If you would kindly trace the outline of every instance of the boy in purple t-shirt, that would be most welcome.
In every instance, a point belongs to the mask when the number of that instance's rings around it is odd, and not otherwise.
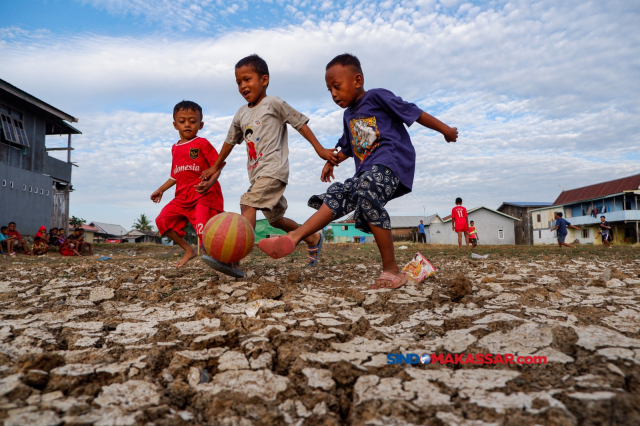
[[[384,207],[388,201],[411,192],[415,169],[415,151],[405,125],[409,126],[415,122],[444,134],[446,142],[455,142],[458,136],[457,129],[450,127],[428,114],[412,103],[407,103],[386,89],[373,89],[365,92],[363,74],[359,60],[354,55],[344,54],[336,57],[326,67],[325,80],[334,102],[344,109],[343,134],[336,146],[341,148],[339,154],[339,163],[353,156],[356,168],[355,176],[343,183],[335,182],[328,188],[327,193],[310,197],[309,206],[319,210],[300,227],[284,236],[262,240],[259,244],[260,249],[274,259],[291,254],[300,240],[322,229],[336,219],[353,212],[357,229],[373,233],[382,257],[383,271],[372,288],[398,288],[407,282],[408,277],[400,271],[395,260],[390,218]],[[334,166],[327,161],[322,172],[321,181],[332,182]]]

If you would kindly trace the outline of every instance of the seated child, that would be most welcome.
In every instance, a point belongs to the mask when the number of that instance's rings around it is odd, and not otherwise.
[[[60,251],[61,255],[66,256],[80,256],[80,255],[77,250],[75,245],[71,240],[67,239],[65,239],[63,243],[62,243],[60,247]]]
[[[324,149],[306,123],[310,120],[278,97],[266,95],[270,77],[267,62],[257,55],[251,55],[240,60],[235,66],[235,74],[239,92],[247,102],[236,113],[216,163],[202,174],[203,186],[214,179],[212,175],[220,172],[223,163],[235,146],[245,142],[247,153],[247,165],[250,187],[240,200],[241,213],[255,229],[257,210],[262,211],[271,226],[290,232],[298,228],[298,223],[285,217],[288,205],[284,195],[289,179],[288,142],[287,123],[296,129],[303,137],[309,141],[318,155],[332,164],[337,164],[336,149]],[[319,233],[303,237],[308,247],[309,266],[316,264],[323,241],[323,235]],[[208,256],[203,256],[203,260],[214,269],[234,277],[243,277],[244,273],[239,269],[238,264],[224,264]]]
[[[41,226],[36,234],[35,233],[34,240],[36,236],[37,237],[40,237],[43,243],[48,247],[49,243],[49,235],[46,231],[46,227],[45,226]]]
[[[291,254],[300,240],[322,229],[333,221],[352,212],[356,228],[365,232],[373,233],[382,258],[382,273],[376,280],[373,288],[398,288],[408,281],[406,274],[401,273],[396,263],[389,215],[384,207],[390,200],[411,192],[415,170],[415,150],[404,124],[409,126],[415,122],[442,133],[447,142],[455,142],[458,136],[457,129],[450,127],[423,111],[415,105],[404,101],[386,89],[373,89],[365,92],[363,72],[359,60],[351,54],[342,54],[333,59],[326,67],[325,80],[334,102],[345,110],[343,120],[343,134],[337,145],[342,150],[338,153],[339,163],[353,156],[356,168],[355,176],[343,182],[335,182],[328,188],[327,193],[310,197],[309,206],[319,210],[300,227],[284,236],[260,240],[259,248],[274,259]],[[333,177],[334,165],[328,161],[325,165],[321,175],[321,181],[330,182]]]
[[[14,237],[14,248],[21,246],[23,250],[23,254],[27,255],[31,254],[27,246],[26,241],[16,229],[16,222],[10,222],[8,226],[7,235],[10,237]]]
[[[35,237],[34,238],[34,243],[32,247],[31,254],[34,255],[43,255],[47,252],[48,248],[48,246],[43,242],[42,237],[38,236],[37,236]]]
[[[52,245],[59,245],[58,242],[59,235],[58,234],[58,228],[51,228],[49,234],[49,244]]]
[[[65,235],[65,231],[63,229],[59,229],[58,235],[58,239],[55,245],[60,246],[63,244],[66,239]]]
[[[14,250],[14,245],[16,240],[15,236],[11,236],[7,235],[8,227],[3,225],[0,229],[0,249],[1,251],[3,246],[6,250],[6,253],[4,252],[1,254],[8,254],[12,256],[16,254]]]
[[[78,251],[82,252],[80,251],[86,249],[89,251],[89,255],[93,255],[92,248],[92,244],[85,241],[84,236],[85,238],[85,230],[82,228],[80,228],[79,233],[79,235],[83,245],[81,250]]]
[[[160,202],[165,191],[176,185],[175,197],[162,210],[156,219],[156,223],[160,234],[169,238],[184,249],[185,253],[181,260],[177,263],[176,267],[182,267],[192,258],[196,257],[196,253],[184,238],[186,224],[190,222],[202,243],[202,230],[209,219],[223,211],[224,205],[220,184],[213,179],[202,186],[200,177],[203,171],[212,166],[218,157],[218,153],[208,140],[197,135],[204,125],[202,112],[202,108],[194,102],[188,101],[182,101],[175,106],[173,111],[174,127],[179,133],[180,139],[172,148],[172,165],[170,177],[164,184],[151,195],[151,200],[156,203]],[[219,177],[219,170],[215,177]]]

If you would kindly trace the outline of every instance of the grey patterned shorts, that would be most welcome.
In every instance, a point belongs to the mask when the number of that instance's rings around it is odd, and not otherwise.
[[[391,229],[389,216],[384,207],[388,201],[392,199],[399,185],[400,181],[390,169],[381,165],[374,165],[371,170],[364,172],[353,178],[347,179],[344,183],[338,182],[333,183],[325,194],[315,195],[310,198],[308,205],[317,210],[325,203],[333,213],[333,221],[354,211],[355,227],[364,232],[371,233],[370,225],[385,229]]]

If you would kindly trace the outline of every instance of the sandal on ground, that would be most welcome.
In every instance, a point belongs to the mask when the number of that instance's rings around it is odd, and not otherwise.
[[[208,266],[217,271],[225,274],[235,278],[244,278],[244,273],[237,267],[237,263],[223,263],[207,255],[203,255],[202,259]]]
[[[269,256],[274,259],[278,259],[293,253],[295,250],[296,245],[290,236],[285,235],[278,237],[270,238],[266,238],[260,241],[258,245],[259,249]]]
[[[385,288],[390,289],[396,289],[402,286],[408,282],[408,277],[406,273],[403,273],[399,276],[389,272],[382,272],[380,276],[376,280],[375,285],[372,285],[372,289],[381,289]]]
[[[316,246],[312,247],[308,247],[308,253],[309,265],[310,267],[315,266],[318,260],[321,249],[324,241],[324,237],[322,231],[320,234],[319,232],[320,238],[319,242]]]

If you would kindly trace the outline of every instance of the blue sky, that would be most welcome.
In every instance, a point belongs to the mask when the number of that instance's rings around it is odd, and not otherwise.
[[[170,197],[157,207],[147,198],[167,177],[170,166],[170,147],[177,136],[171,125],[171,109],[178,100],[191,99],[201,104],[206,114],[203,134],[219,150],[234,113],[243,104],[234,83],[233,64],[245,54],[258,53],[268,61],[272,75],[268,94],[279,96],[310,117],[310,126],[325,146],[332,146],[341,133],[341,111],[331,100],[324,85],[324,65],[335,55],[347,51],[358,55],[364,66],[366,88],[385,87],[460,130],[459,143],[447,145],[440,136],[415,124],[410,130],[418,157],[413,193],[388,204],[391,214],[418,214],[422,212],[448,214],[456,196],[462,196],[468,208],[483,205],[495,208],[503,201],[554,201],[561,187],[571,188],[639,173],[638,161],[640,96],[639,5],[623,1],[599,2],[419,0],[361,2],[312,1],[120,0],[4,0],[0,7],[0,77],[79,118],[76,126],[84,132],[74,140],[74,188],[70,212],[85,219],[121,224],[128,229],[140,212],[155,216]],[[327,189],[318,179],[322,164],[305,141],[290,128],[291,180],[287,193],[291,218],[302,221],[313,212],[305,205],[309,196]],[[244,149],[235,149],[221,180],[227,210],[238,211],[239,197],[247,188]],[[338,170],[338,179],[350,177],[354,166],[345,163]],[[47,140],[49,147],[63,142],[56,137]]]

